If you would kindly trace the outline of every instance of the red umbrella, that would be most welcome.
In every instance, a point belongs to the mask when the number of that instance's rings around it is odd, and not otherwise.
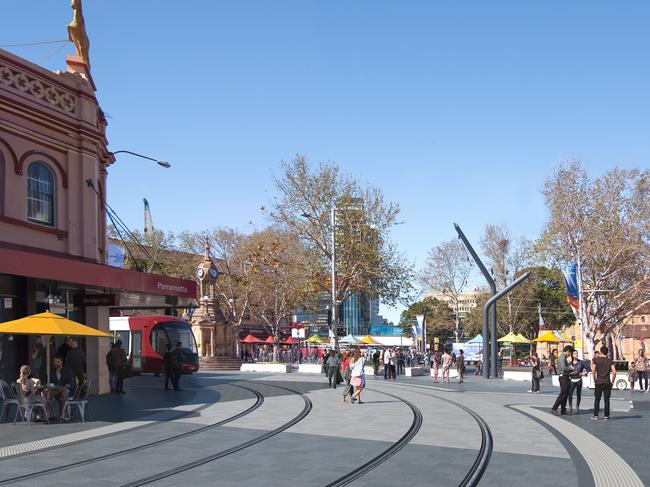
[[[250,334],[240,341],[243,343],[264,343],[264,342]]]
[[[298,343],[298,340],[297,340],[292,337],[288,337],[287,339],[282,341],[282,343],[292,345]]]
[[[266,343],[273,344],[274,342],[273,336],[269,336],[265,341],[264,339],[264,343]]]

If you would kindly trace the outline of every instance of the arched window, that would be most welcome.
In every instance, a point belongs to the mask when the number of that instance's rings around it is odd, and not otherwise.
[[[54,226],[55,202],[55,192],[54,177],[52,172],[43,162],[33,162],[28,169],[28,220],[38,223],[47,225]]]

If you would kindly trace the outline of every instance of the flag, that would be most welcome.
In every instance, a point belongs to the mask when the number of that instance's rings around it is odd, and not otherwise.
[[[110,266],[122,268],[124,267],[125,255],[125,251],[124,247],[110,243],[106,243],[106,264]]]
[[[145,235],[149,234],[149,235],[153,234],[154,228],[151,214],[149,204],[146,198],[143,199],[144,205],[144,231]]]
[[[538,309],[539,325],[539,329],[541,330],[545,330],[546,324],[545,326],[545,322],[542,316],[541,307],[541,303],[538,303]]]
[[[577,266],[575,262],[571,262],[563,269],[563,273],[565,282],[567,300],[577,318],[579,315],[579,295],[577,279]]]

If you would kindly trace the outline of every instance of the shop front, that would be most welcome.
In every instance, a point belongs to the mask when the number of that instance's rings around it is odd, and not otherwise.
[[[196,282],[138,272],[103,265],[52,253],[40,252],[35,249],[0,243],[0,323],[48,310],[100,330],[109,332],[109,315],[131,314],[138,308],[143,313],[173,314],[196,300]],[[44,337],[11,335],[0,335],[0,379],[11,381],[16,379],[21,365],[29,364],[39,376],[46,367],[43,351]],[[104,339],[73,337],[87,357],[86,371],[88,378],[96,384],[94,393],[108,392],[108,383],[105,357],[110,345],[109,341]],[[52,350],[58,350],[65,337],[57,337],[50,345]]]

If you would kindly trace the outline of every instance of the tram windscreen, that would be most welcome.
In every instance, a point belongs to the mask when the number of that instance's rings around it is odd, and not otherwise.
[[[182,342],[183,348],[186,353],[197,353],[197,349],[195,339],[190,327],[187,323],[173,322],[162,322],[156,326],[152,335],[152,343],[158,353],[163,354],[167,343],[174,347],[178,341]]]

